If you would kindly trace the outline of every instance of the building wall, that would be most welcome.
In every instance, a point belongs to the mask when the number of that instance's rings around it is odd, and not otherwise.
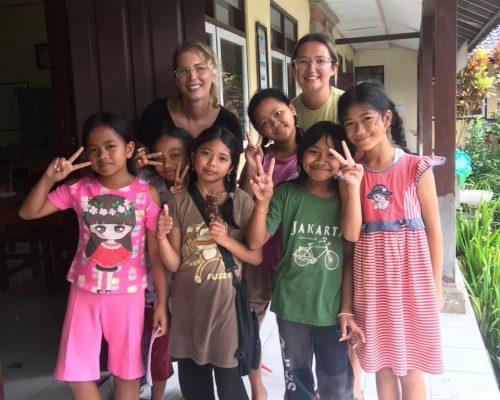
[[[403,120],[406,136],[408,146],[410,150],[415,151],[416,147],[417,119],[417,52],[408,49],[396,48],[389,48],[385,49],[367,50],[355,52],[354,67],[367,66],[384,65],[384,75],[385,87],[390,97],[394,101]]]
[[[43,3],[27,5],[0,7],[0,84],[15,83],[27,83],[30,88],[37,87],[50,87],[50,69],[38,69],[36,57],[35,45],[41,43],[47,43],[46,23]],[[0,133],[0,144],[6,144],[19,141],[19,130],[8,131],[3,129]]]
[[[270,8],[271,4],[270,0],[246,0],[246,34],[248,69],[248,80],[249,99],[258,88],[257,77],[257,59],[256,40],[255,23],[258,22],[267,27],[268,55],[268,64],[270,78],[272,75],[271,68],[271,63]],[[297,20],[297,37],[299,38],[309,32],[309,4],[308,0],[277,0],[274,2]],[[273,85],[269,77],[271,86]]]

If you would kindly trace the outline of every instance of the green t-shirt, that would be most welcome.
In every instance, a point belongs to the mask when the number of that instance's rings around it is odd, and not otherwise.
[[[343,239],[340,228],[341,203],[338,195],[327,198],[321,198],[314,195],[301,183],[283,183],[277,187],[271,202],[267,222],[267,231],[272,236],[281,224],[283,231],[283,255],[274,273],[273,282],[273,295],[270,309],[284,320],[315,326],[329,326],[337,324],[337,315],[340,309],[343,250]]]

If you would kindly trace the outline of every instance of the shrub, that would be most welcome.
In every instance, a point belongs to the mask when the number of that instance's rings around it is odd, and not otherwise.
[[[495,369],[498,383],[500,379],[500,228],[494,229],[493,216],[500,207],[500,197],[488,203],[483,201],[472,217],[469,213],[458,212],[456,224],[457,236],[457,257],[465,282],[470,300],[478,322],[479,328]]]

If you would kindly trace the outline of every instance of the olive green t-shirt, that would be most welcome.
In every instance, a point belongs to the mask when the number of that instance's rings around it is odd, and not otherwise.
[[[273,293],[271,308],[281,319],[315,326],[329,326],[337,324],[337,316],[340,307],[343,253],[343,239],[340,228],[341,203],[338,194],[328,198],[321,198],[314,195],[301,183],[287,182],[277,187],[271,202],[267,222],[267,231],[272,236],[281,224],[283,231],[283,256],[278,264],[273,277]]]
[[[297,122],[298,126],[305,130],[309,129],[314,123],[321,121],[327,121],[338,122],[337,109],[338,101],[340,97],[344,92],[341,90],[334,87],[331,87],[330,95],[328,99],[320,108],[313,110],[306,108],[302,101],[301,95],[299,95],[292,100],[292,102],[296,110],[297,116]]]

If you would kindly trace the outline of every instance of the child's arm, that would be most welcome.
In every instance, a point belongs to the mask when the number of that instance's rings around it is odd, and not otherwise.
[[[167,269],[173,272],[178,271],[180,264],[180,230],[173,227],[173,222],[172,218],[169,214],[169,210],[168,205],[165,204],[163,209],[158,219],[156,237],[158,243],[160,258]]]
[[[154,330],[160,325],[161,329],[157,336],[161,336],[167,333],[168,327],[167,311],[168,287],[168,279],[167,272],[162,263],[159,253],[158,242],[155,237],[155,232],[147,228],[146,234],[148,253],[155,290],[157,295],[157,299],[153,316],[153,326],[150,328]],[[160,197],[158,191],[151,185],[149,185],[152,198],[158,205],[160,202]]]
[[[27,196],[20,208],[19,213],[20,217],[27,220],[40,218],[51,214],[59,210],[48,201],[47,196],[52,187],[55,183],[64,179],[73,171],[83,168],[91,164],[88,162],[73,164],[83,150],[82,146],[67,160],[62,157],[55,158],[50,164],[43,175]]]
[[[258,174],[253,177],[250,181],[250,184],[255,197],[255,205],[247,230],[247,242],[250,249],[256,249],[260,248],[269,240],[270,236],[266,228],[266,220],[269,209],[269,205],[273,195],[273,185],[272,176],[274,168],[274,157],[271,161],[269,169],[267,173],[264,172],[260,158],[261,157],[257,157],[258,161]]]
[[[340,341],[347,340],[356,335],[364,344],[365,340],[364,333],[354,320],[353,308],[354,274],[353,267],[354,243],[345,240],[344,245],[343,268],[342,275],[341,306],[339,316],[339,322],[341,329],[341,336]],[[349,333],[347,331],[347,326],[351,327]],[[356,343],[352,345],[355,347]]]
[[[417,186],[417,194],[421,209],[422,217],[424,221],[433,271],[439,309],[443,309],[444,303],[442,293],[442,279],[443,257],[443,241],[440,221],[438,199],[436,191],[434,175],[431,168],[423,173]]]
[[[360,236],[362,221],[360,191],[360,186],[364,171],[362,165],[356,163],[352,157],[345,141],[342,142],[345,158],[333,149],[329,150],[340,162],[342,175],[344,179],[339,181],[339,190],[341,198],[342,209],[341,214],[341,227],[344,238],[349,241],[354,242],[358,241]]]
[[[245,244],[239,242],[228,235],[225,224],[218,221],[215,221],[209,224],[209,230],[210,234],[216,243],[226,248],[229,252],[242,261],[254,265],[259,265],[262,261],[262,248],[251,249]]]

